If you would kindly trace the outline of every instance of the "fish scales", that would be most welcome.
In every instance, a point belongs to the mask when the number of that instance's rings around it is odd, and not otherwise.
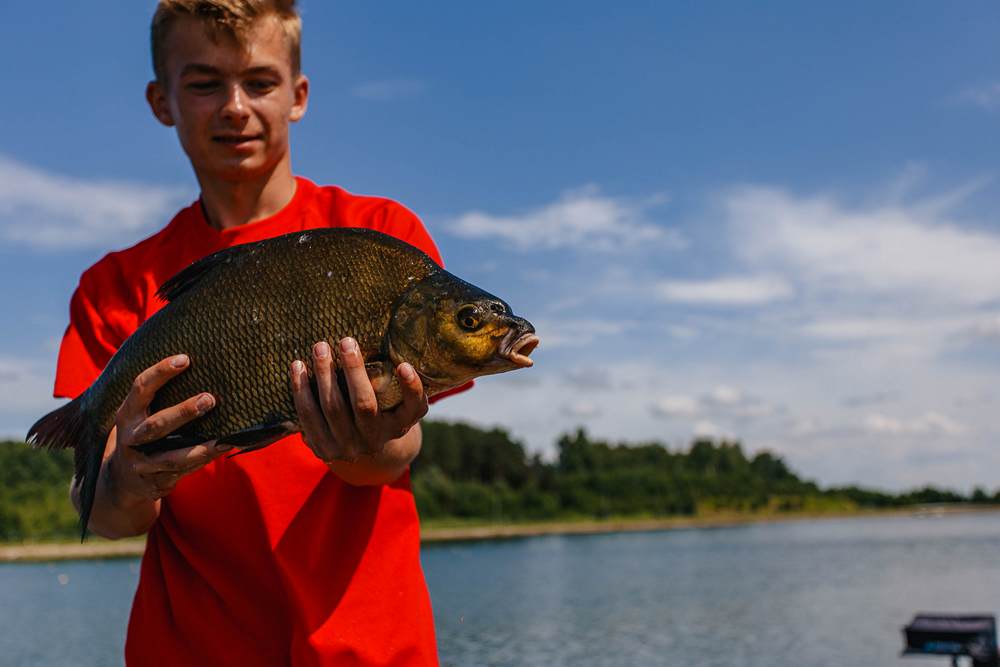
[[[373,244],[362,234],[343,237],[306,233],[281,238],[282,244],[268,248],[273,261],[259,261],[260,249],[233,257],[223,272],[214,270],[171,304],[175,326],[157,328],[162,334],[148,341],[125,375],[134,375],[166,356],[185,352],[191,358],[191,367],[160,390],[150,410],[154,411],[180,402],[203,391],[217,396],[217,407],[179,432],[208,440],[263,424],[297,420],[289,387],[289,368],[296,359],[306,362],[311,372],[312,345],[319,340],[336,341],[347,336],[355,337],[366,360],[380,355],[393,303],[408,285],[410,276],[421,278],[439,269],[431,260],[412,247],[387,243]]]

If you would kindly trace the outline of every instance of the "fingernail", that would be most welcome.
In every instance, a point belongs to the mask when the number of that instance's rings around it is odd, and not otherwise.
[[[351,338],[345,338],[340,341],[341,352],[345,354],[349,354],[353,353],[357,351],[357,343]]]
[[[200,396],[196,403],[196,408],[201,415],[211,409],[215,404],[214,397],[208,394]]]
[[[326,342],[322,341],[315,344],[313,350],[316,357],[320,359],[326,359],[329,354],[329,346]]]
[[[399,373],[402,378],[406,381],[412,381],[415,376],[415,372],[411,365],[407,363],[402,363],[398,368]]]
[[[301,375],[304,370],[304,366],[303,362],[299,360],[295,360],[292,365],[292,370],[295,375]]]
[[[170,361],[170,365],[175,368],[179,368],[183,367],[187,364],[189,360],[187,355],[181,354],[173,357]]]
[[[231,450],[233,447],[233,445],[227,444],[217,444],[214,449],[219,452],[223,452]]]

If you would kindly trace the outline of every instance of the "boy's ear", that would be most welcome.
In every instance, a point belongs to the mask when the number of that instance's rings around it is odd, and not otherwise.
[[[304,116],[308,106],[309,80],[305,75],[300,74],[294,83],[294,101],[289,116],[290,122],[297,122]]]
[[[170,127],[174,126],[174,121],[170,112],[167,96],[163,86],[159,81],[151,81],[147,84],[146,93],[146,97],[153,114],[161,124]]]

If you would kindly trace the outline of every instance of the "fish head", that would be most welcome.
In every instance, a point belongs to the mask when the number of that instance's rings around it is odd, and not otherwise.
[[[497,297],[442,270],[414,284],[396,304],[389,327],[390,356],[394,363],[409,362],[420,375],[425,384],[438,391],[460,385],[474,377],[505,372],[534,365],[529,355],[540,342],[533,325],[525,319],[514,315],[509,305]]]

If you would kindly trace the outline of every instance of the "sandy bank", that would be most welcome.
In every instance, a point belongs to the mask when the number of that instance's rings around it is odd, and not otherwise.
[[[549,522],[540,523],[475,525],[451,527],[430,525],[422,530],[421,538],[424,543],[431,543],[507,539],[547,535],[579,535],[672,530],[686,528],[720,528],[766,522],[820,520],[882,516],[908,516],[931,517],[984,511],[997,512],[1000,508],[959,505],[909,508],[901,510],[877,511],[862,511],[847,513],[756,515],[740,514],[659,519]],[[140,538],[116,541],[90,538],[87,543],[70,542],[15,544],[0,545],[0,562],[24,562],[85,559],[132,558],[141,556],[146,541]]]

